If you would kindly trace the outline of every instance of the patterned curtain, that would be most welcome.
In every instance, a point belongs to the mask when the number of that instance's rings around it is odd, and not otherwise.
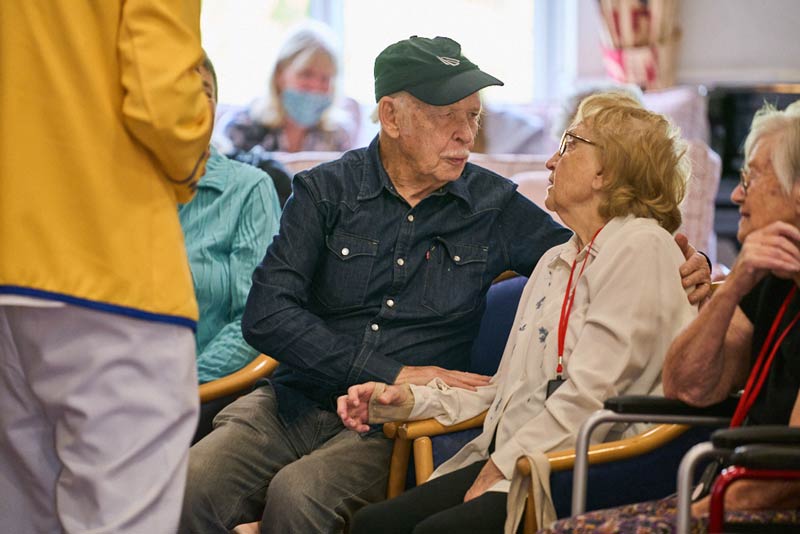
[[[660,89],[674,85],[680,30],[677,25],[678,0],[598,0],[601,16],[601,43],[605,68],[611,78],[619,82],[636,84],[645,89]]]

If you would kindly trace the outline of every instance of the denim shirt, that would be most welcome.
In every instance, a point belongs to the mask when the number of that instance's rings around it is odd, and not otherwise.
[[[335,411],[335,399],[350,386],[371,380],[392,383],[404,365],[433,365],[465,371],[485,305],[485,295],[494,277],[509,269],[528,276],[544,251],[570,238],[571,232],[555,223],[552,218],[518,192],[514,183],[492,172],[468,163],[459,179],[440,188],[412,208],[396,191],[380,160],[377,136],[369,147],[348,152],[340,159],[297,174],[293,182],[293,195],[285,206],[278,233],[261,264],[256,268],[243,319],[244,337],[252,346],[282,362],[271,381],[275,389],[281,417],[288,422],[313,406]]]

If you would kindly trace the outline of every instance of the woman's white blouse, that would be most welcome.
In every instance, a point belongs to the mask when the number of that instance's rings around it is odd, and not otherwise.
[[[445,425],[468,419],[489,408],[482,433],[433,473],[436,477],[486,458],[492,437],[496,432],[496,446],[491,458],[506,478],[491,489],[506,492],[518,458],[534,451],[545,452],[573,447],[580,424],[609,397],[626,394],[661,394],[661,368],[666,351],[676,334],[697,315],[696,307],[690,305],[679,275],[679,266],[685,261],[674,239],[652,219],[628,217],[611,219],[597,236],[591,250],[578,250],[576,237],[544,253],[524,289],[498,371],[489,384],[475,392],[449,387],[437,379],[426,386],[412,386],[415,402],[410,419],[433,417]],[[577,259],[575,279],[587,252],[590,256],[582,276],[577,280],[575,298],[567,329],[563,359],[565,383],[546,401],[546,382],[556,377],[558,324],[562,303],[573,261]],[[594,441],[614,439],[640,431],[642,427],[614,428],[606,425],[594,433]]]

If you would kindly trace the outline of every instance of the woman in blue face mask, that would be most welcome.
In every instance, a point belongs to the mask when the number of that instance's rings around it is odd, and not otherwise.
[[[266,98],[258,100],[247,110],[235,116],[225,129],[236,152],[248,151],[257,145],[267,151],[279,151],[294,152],[306,150],[325,151],[342,151],[352,147],[353,119],[332,106],[335,92],[334,83],[337,72],[337,54],[332,33],[325,25],[311,21],[307,21],[290,32],[280,49],[270,77]]]

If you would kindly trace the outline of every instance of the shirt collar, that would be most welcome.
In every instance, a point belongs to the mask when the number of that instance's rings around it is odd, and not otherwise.
[[[230,162],[227,157],[223,156],[216,148],[209,145],[210,155],[206,164],[206,169],[204,174],[200,179],[198,183],[198,188],[211,188],[222,192],[227,184],[229,177],[229,166]]]
[[[363,171],[361,179],[361,185],[358,196],[359,201],[372,199],[378,196],[384,188],[396,195],[396,193],[393,186],[381,162],[379,152],[379,137],[377,134],[370,144],[367,150],[367,164],[363,166]]]
[[[607,222],[603,228],[591,244],[591,250],[588,244],[578,251],[578,238],[575,234],[565,243],[561,245],[559,253],[555,256],[548,266],[552,268],[560,264],[566,265],[569,269],[574,261],[582,262],[587,253],[591,255],[593,259],[597,256],[609,239],[628,221],[635,217],[632,215],[621,217],[616,217]]]
[[[367,149],[368,164],[364,168],[358,197],[359,201],[375,198],[385,189],[395,195],[398,194],[380,158],[379,145],[379,137],[377,134]],[[473,207],[470,193],[466,183],[468,176],[476,172],[474,166],[468,163],[461,175],[456,181],[448,183],[431,194],[434,195],[444,195],[449,193],[461,199],[471,208]]]

